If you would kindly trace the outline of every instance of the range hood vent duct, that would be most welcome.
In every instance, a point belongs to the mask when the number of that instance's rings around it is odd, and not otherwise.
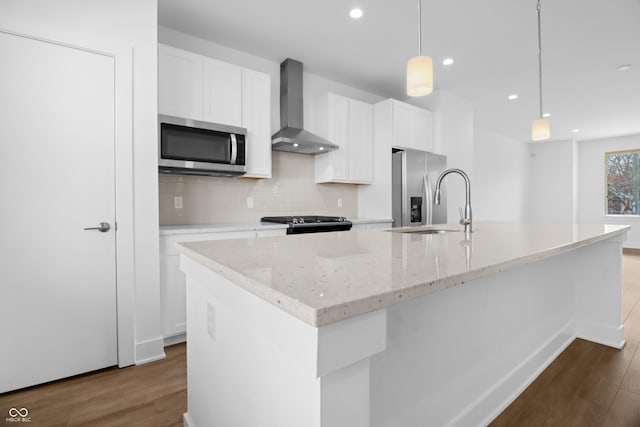
[[[272,136],[272,150],[283,151],[304,154],[319,154],[338,149],[338,146],[319,136],[307,131],[303,127],[303,63],[289,58],[280,64],[280,115],[281,129]]]

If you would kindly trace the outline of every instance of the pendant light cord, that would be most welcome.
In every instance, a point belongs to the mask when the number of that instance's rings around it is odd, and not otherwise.
[[[418,0],[419,5],[418,6],[418,52],[418,56],[421,56],[421,0]]]
[[[543,102],[542,79],[542,57],[541,34],[541,9],[540,0],[538,0],[537,3],[538,30],[538,51],[539,73],[539,84],[540,118],[543,118]]]

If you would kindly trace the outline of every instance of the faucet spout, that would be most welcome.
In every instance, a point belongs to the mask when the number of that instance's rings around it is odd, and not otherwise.
[[[472,233],[472,212],[470,202],[470,180],[467,174],[462,170],[453,168],[455,169],[448,169],[441,173],[437,180],[435,189],[433,202],[435,205],[439,205],[441,201],[441,190],[440,190],[442,179],[451,173],[459,174],[465,180],[466,198],[465,202],[464,213],[461,218],[460,223],[464,228],[465,233]]]

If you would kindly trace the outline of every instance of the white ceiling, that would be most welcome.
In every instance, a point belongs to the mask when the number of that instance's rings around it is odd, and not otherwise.
[[[278,62],[290,57],[303,62],[307,71],[386,97],[405,99],[405,62],[417,53],[417,0],[159,0],[159,24],[170,28]],[[544,110],[551,113],[552,139],[586,139],[640,133],[640,0],[542,0],[543,76]],[[469,100],[473,105],[478,126],[529,142],[531,121],[538,116],[537,40],[536,0],[422,0],[422,51],[434,58],[434,80],[436,88],[445,89]],[[362,7],[364,15],[358,22],[349,18],[348,12],[354,6]],[[456,61],[452,67],[444,67],[440,61],[450,56]],[[615,70],[621,64],[633,64],[630,70],[622,72]],[[520,96],[515,102],[506,100],[511,92]],[[576,135],[570,131],[575,127],[581,130]]]

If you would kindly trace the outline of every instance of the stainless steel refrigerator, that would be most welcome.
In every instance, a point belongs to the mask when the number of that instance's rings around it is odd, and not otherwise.
[[[441,188],[442,194],[441,205],[433,205],[433,193],[437,178],[446,168],[446,156],[413,149],[394,149],[392,151],[392,201],[393,227],[400,227],[437,224],[447,224],[446,189],[444,182]]]

